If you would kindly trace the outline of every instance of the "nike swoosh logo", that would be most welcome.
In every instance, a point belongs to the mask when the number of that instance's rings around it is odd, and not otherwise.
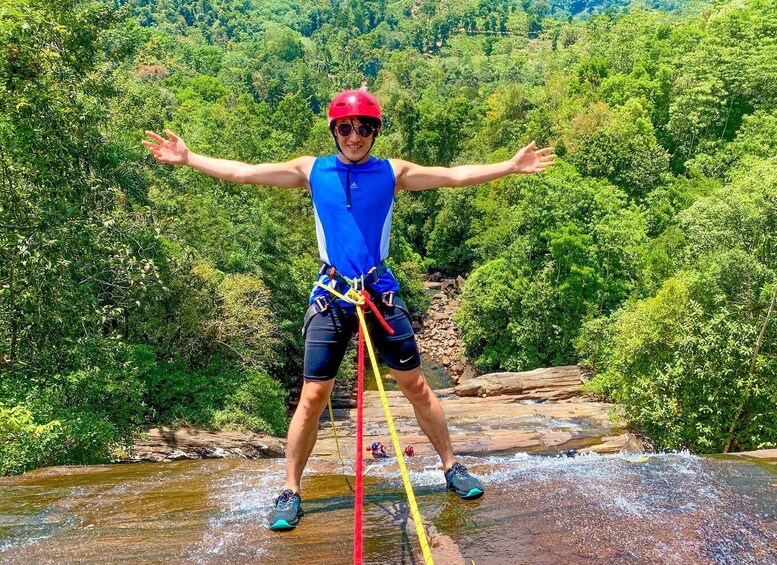
[[[406,359],[400,360],[400,364],[403,364],[410,360],[414,358],[414,356],[412,356]]]

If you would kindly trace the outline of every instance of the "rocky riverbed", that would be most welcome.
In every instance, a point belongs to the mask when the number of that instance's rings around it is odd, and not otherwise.
[[[636,452],[642,449],[638,439],[621,428],[615,417],[618,407],[584,396],[581,386],[587,374],[582,367],[570,366],[519,373],[496,373],[475,378],[451,388],[436,391],[445,411],[456,453],[479,456],[520,452],[539,454],[557,454],[570,451],[608,453],[624,451]],[[164,461],[228,457],[255,458],[278,457],[284,454],[285,440],[248,432],[155,428],[149,431],[146,438],[136,441],[129,461]],[[417,425],[412,407],[399,391],[387,391],[387,398],[403,445],[412,445],[417,455],[433,455],[432,447]],[[365,391],[365,445],[378,441],[390,446],[389,434],[378,392]],[[335,409],[335,423],[343,457],[354,458],[356,410],[352,408]],[[312,456],[324,459],[337,457],[334,434],[326,410],[321,420],[319,438]]]
[[[431,304],[426,314],[417,326],[416,332],[419,349],[422,355],[430,361],[444,367],[454,385],[478,376],[475,367],[467,361],[460,330],[453,321],[452,317],[458,311],[460,304],[460,295],[465,283],[464,278],[446,279],[434,275],[424,284],[431,297]]]
[[[618,563],[651,564],[777,563],[777,450],[700,458],[689,454],[645,454],[639,440],[619,427],[618,408],[584,395],[582,385],[589,375],[583,367],[567,366],[517,373],[497,373],[456,378],[457,384],[436,390],[445,410],[457,456],[484,482],[488,494],[475,502],[464,502],[445,490],[438,459],[416,423],[411,405],[397,390],[387,394],[402,445],[415,447],[406,464],[435,562],[456,565],[473,563],[538,565]],[[128,461],[162,462],[125,465],[51,467],[0,479],[0,563],[168,563],[172,562],[219,563],[294,562],[324,564],[348,562],[352,544],[355,413],[349,388],[342,388],[334,418],[344,464],[340,463],[326,411],[320,422],[319,440],[304,475],[302,488],[306,515],[295,531],[278,535],[265,527],[274,500],[285,483],[285,440],[248,432],[155,428],[135,444]],[[365,563],[419,563],[423,561],[399,476],[396,457],[365,461]],[[461,350],[448,314],[455,309],[456,294],[441,289],[419,337],[427,364],[451,359],[445,366],[455,368]],[[365,444],[380,440],[393,452],[377,391],[365,393]]]
[[[396,390],[386,393],[403,448],[413,446],[407,465],[435,562],[448,564],[491,563],[573,564],[618,563],[651,564],[777,563],[776,450],[701,458],[686,453],[645,455],[641,441],[621,428],[617,407],[584,395],[582,384],[590,376],[583,367],[567,366],[517,373],[467,374],[455,326],[449,321],[458,295],[441,284],[419,337],[426,362],[464,367],[453,385],[435,390],[445,410],[456,455],[486,484],[487,495],[467,504],[445,490],[438,459],[417,425],[411,404]],[[145,562],[248,563],[285,561],[328,564],[348,561],[351,548],[356,416],[349,387],[341,388],[334,420],[344,464],[340,464],[332,427],[325,412],[320,422],[319,440],[303,477],[305,519],[292,533],[276,534],[266,528],[267,518],[285,477],[285,439],[247,432],[156,428],[136,443],[125,460],[142,462],[132,465],[54,467],[0,479],[0,563],[109,562]],[[365,563],[421,563],[422,558],[402,489],[396,457],[365,461]],[[365,392],[365,445],[378,440],[393,451],[377,391]]]
[[[519,451],[540,454],[556,454],[571,451],[609,453],[622,451],[635,452],[642,449],[639,439],[623,430],[617,416],[618,407],[584,395],[581,384],[591,376],[585,368],[576,366],[549,368],[520,373],[495,373],[478,376],[474,367],[466,361],[460,332],[451,319],[459,306],[459,296],[464,284],[464,279],[444,279],[434,276],[425,284],[433,299],[425,317],[414,321],[424,364],[435,364],[445,369],[454,387],[436,390],[447,417],[454,449],[457,453],[475,455],[501,454]],[[142,438],[135,441],[131,452],[123,458],[128,461],[167,461],[232,457],[249,459],[283,457],[285,450],[285,439],[250,432],[191,429],[153,428]],[[350,382],[337,382],[333,396],[336,427],[344,457],[354,458],[353,438],[356,434],[355,393]],[[418,455],[433,455],[432,448],[417,425],[412,407],[399,391],[389,390],[387,394],[396,425],[404,444],[412,445]],[[379,442],[390,445],[387,426],[377,391],[367,390],[365,394],[365,443]],[[326,459],[336,457],[334,433],[326,410],[321,419],[319,437],[313,456]],[[386,374],[387,385],[391,388],[392,378]]]

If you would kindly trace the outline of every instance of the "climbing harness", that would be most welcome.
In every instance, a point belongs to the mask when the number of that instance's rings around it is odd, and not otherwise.
[[[365,276],[354,279],[350,279],[342,275],[332,266],[323,261],[318,273],[319,277],[325,274],[329,279],[329,287],[318,285],[327,290],[334,288],[338,285],[342,288],[352,287],[357,293],[366,288],[378,282],[383,274],[389,270],[387,265],[384,260],[370,269]],[[321,313],[326,310],[331,302],[337,298],[337,293],[331,293],[327,295],[320,295],[315,298],[313,302],[315,304],[317,312]],[[392,291],[388,291],[380,294],[380,301],[386,306],[390,308],[395,306],[395,299],[396,293]]]
[[[352,279],[340,275],[350,288],[343,294],[334,289],[338,279],[330,276],[330,285],[326,285],[318,281],[314,284],[328,291],[331,295],[355,306],[359,322],[359,329],[357,359],[357,427],[355,504],[354,521],[354,565],[362,565],[363,547],[362,531],[363,526],[363,411],[364,363],[364,347],[367,349],[396,455],[411,513],[422,550],[425,565],[433,565],[433,559],[416,501],[396,429],[393,420],[367,326],[364,311],[369,308],[383,328],[391,335],[393,331],[386,322],[365,286],[364,278]],[[334,429],[334,422],[330,406],[330,415]]]

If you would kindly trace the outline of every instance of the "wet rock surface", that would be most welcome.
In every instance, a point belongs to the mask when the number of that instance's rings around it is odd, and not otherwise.
[[[436,564],[578,565],[617,564],[764,565],[777,563],[777,491],[774,473],[743,458],[715,459],[679,454],[627,456],[535,457],[521,454],[463,460],[485,484],[487,494],[477,501],[465,502],[446,490],[436,461],[421,456],[408,459],[408,469]],[[75,563],[188,563],[211,564],[294,563],[333,565],[352,562],[353,518],[353,461],[312,460],[302,482],[304,516],[296,530],[284,533],[270,532],[266,525],[274,500],[284,485],[284,460],[274,459],[251,460],[231,459],[126,465],[51,467],[15,477],[0,478],[0,564]],[[364,564],[420,564],[423,560],[394,459],[365,461]]]
[[[445,490],[439,459],[418,427],[411,404],[397,391],[386,392],[402,447],[413,446],[415,454],[405,460],[436,564],[471,564],[594,565],[602,563],[657,564],[777,564],[777,449],[705,458],[684,453],[644,454],[638,438],[621,430],[611,416],[618,408],[584,396],[580,385],[587,372],[574,365],[520,373],[499,373],[459,380],[457,387],[436,390],[445,411],[457,457],[485,484],[486,496],[466,503]],[[135,444],[133,460],[169,462],[42,468],[17,477],[0,477],[0,564],[33,563],[283,563],[338,564],[352,561],[355,414],[347,387],[341,390],[342,407],[334,411],[342,463],[339,458],[326,410],[320,422],[319,440],[301,481],[305,515],[297,528],[284,534],[268,531],[267,520],[285,479],[284,440],[253,433],[157,428]],[[365,392],[365,446],[377,440],[386,445],[390,458],[372,460],[365,451],[364,563],[423,563],[378,392]]]

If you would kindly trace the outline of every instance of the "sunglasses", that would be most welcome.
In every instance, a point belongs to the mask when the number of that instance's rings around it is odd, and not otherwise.
[[[361,124],[357,126],[345,122],[337,125],[336,130],[339,135],[343,137],[347,137],[351,135],[352,131],[355,129],[357,134],[361,137],[366,138],[372,136],[377,129],[367,124]]]

